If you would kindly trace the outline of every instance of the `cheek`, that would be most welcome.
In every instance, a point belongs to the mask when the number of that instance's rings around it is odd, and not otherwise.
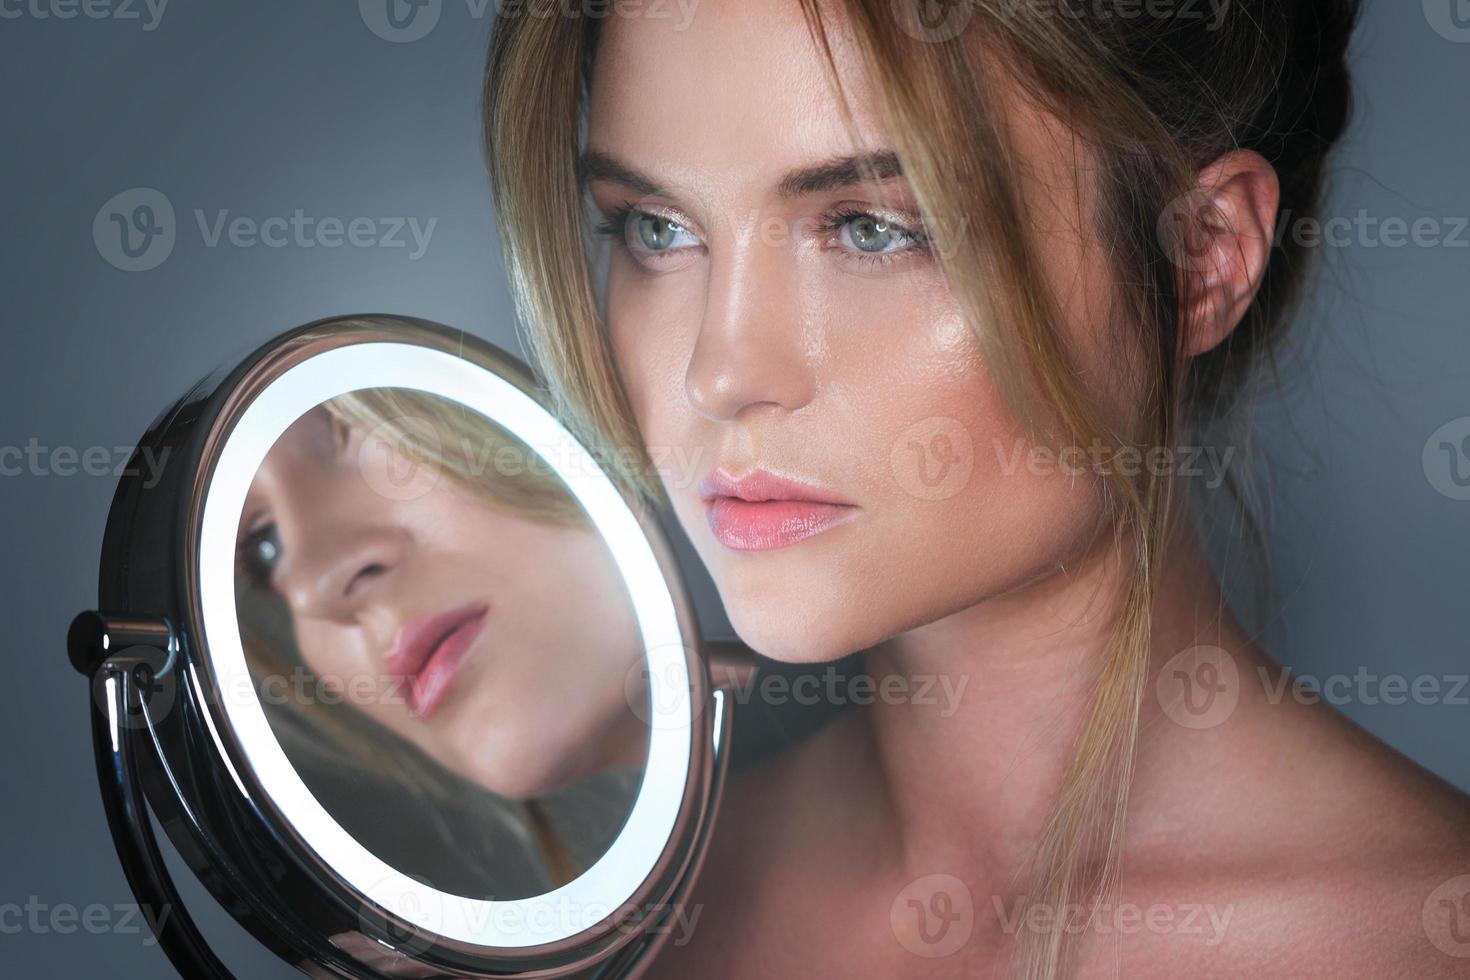
[[[887,611],[901,621],[922,621],[1006,591],[1042,575],[1086,544],[1098,516],[1099,502],[1095,483],[1086,472],[1066,472],[1052,464],[1056,459],[1030,442],[985,367],[977,337],[952,306],[939,301],[922,308],[919,320],[897,331],[878,356],[856,359],[844,373],[838,416],[861,421],[834,429],[829,438],[832,446],[862,447],[859,453],[848,452],[848,464],[870,503],[872,531],[854,542],[870,559],[857,564],[866,579],[853,585],[912,609]]]
[[[933,401],[922,405],[915,391],[915,410],[929,413],[888,439],[889,493],[883,498],[887,533],[879,537],[896,573],[907,578],[910,596],[929,596],[934,617],[1022,587],[1052,573],[1091,546],[1103,507],[1095,479],[1083,468],[1068,470],[1049,449],[1033,443],[1015,425],[988,379],[969,388],[933,392]]]
[[[704,284],[700,276],[685,272],[660,279],[642,276],[628,266],[634,261],[623,255],[614,255],[609,273],[606,298],[607,326],[614,361],[642,433],[650,447],[670,444],[687,412],[685,384],[688,363],[696,340],[704,302]]]
[[[327,690],[337,694],[342,693],[355,678],[369,670],[366,659],[348,630],[312,619],[298,621],[296,629],[297,643],[303,662]],[[360,687],[360,681],[353,688]]]
[[[906,307],[870,290],[861,317],[834,320],[844,332],[830,344],[820,402],[813,406],[821,422],[808,438],[810,466],[852,494],[866,512],[850,529],[770,557],[760,569],[710,547],[706,554],[737,631],[758,650],[781,660],[831,659],[874,644],[1046,577],[1093,542],[1101,506],[1095,483],[1086,472],[1061,472],[1050,455],[1030,443],[985,367],[979,341],[946,294],[919,289],[908,294]],[[820,630],[806,630],[801,623],[822,623]],[[791,580],[804,583],[798,593],[788,588]]]

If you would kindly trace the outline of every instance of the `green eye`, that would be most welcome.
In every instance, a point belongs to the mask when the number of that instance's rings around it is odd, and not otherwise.
[[[678,224],[658,215],[644,213],[637,217],[636,229],[640,243],[650,251],[665,251],[672,247],[674,241],[684,229]]]
[[[896,243],[905,238],[901,231],[888,223],[870,215],[859,215],[849,220],[847,227],[852,242],[861,251],[875,253],[888,251]]]

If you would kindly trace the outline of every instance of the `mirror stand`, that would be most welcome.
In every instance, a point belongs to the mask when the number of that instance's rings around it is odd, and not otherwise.
[[[77,615],[68,634],[68,653],[74,667],[90,679],[92,687],[91,724],[93,749],[105,813],[115,848],[130,887],[170,962],[183,976],[211,980],[233,980],[233,976],[213,952],[193,922],[175,888],[154,835],[142,786],[140,757],[153,752],[146,728],[128,722],[129,717],[145,716],[154,679],[172,668],[177,647],[167,623],[107,617],[91,611]]]

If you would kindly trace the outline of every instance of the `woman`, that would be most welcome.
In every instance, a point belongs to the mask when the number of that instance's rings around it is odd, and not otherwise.
[[[697,482],[648,479],[646,491],[669,502],[712,574],[736,631],[758,652],[783,661],[822,662],[863,650],[870,673],[969,681],[956,711],[882,697],[732,783],[696,895],[703,916],[691,944],[664,949],[655,976],[1130,976],[1463,976],[1454,897],[1435,890],[1470,867],[1470,800],[1323,707],[1272,696],[1277,668],[1229,612],[1190,521],[1179,449],[1220,430],[1244,382],[1284,334],[1310,256],[1297,240],[1272,241],[1277,215],[1312,216],[1351,103],[1344,54],[1358,12],[1356,0],[1239,0],[1229,5],[710,0],[685,23],[642,7],[595,17],[506,9],[496,23],[485,83],[487,137],[498,222],[535,351],[573,418],[614,444],[677,450],[702,462]],[[584,255],[584,200],[610,246],[600,290]]]
[[[642,658],[637,623],[611,555],[565,486],[529,448],[466,407],[422,392],[376,388],[340,396],[302,415],[272,446],[249,489],[240,523],[237,587],[243,634],[262,698],[295,763],[329,811],[391,865],[459,894],[525,897],[569,880],[598,858],[622,826],[639,784],[648,735],[624,683]]]

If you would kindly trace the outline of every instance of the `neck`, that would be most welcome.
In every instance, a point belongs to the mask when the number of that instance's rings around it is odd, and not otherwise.
[[[860,723],[867,731],[905,867],[922,874],[934,869],[910,867],[908,857],[946,855],[1003,889],[1017,883],[1059,789],[1091,706],[1093,685],[1105,662],[1129,568],[1109,535],[1082,562],[1024,589],[989,600],[885,642],[867,653],[867,669],[877,677],[894,673],[908,679],[911,694],[930,682],[930,698],[877,699]],[[1200,545],[1189,531],[1177,531],[1163,550],[1154,602],[1149,677],[1173,655],[1199,643],[1238,647],[1244,638],[1226,610]],[[1140,725],[1145,728],[1157,712],[1157,701],[1145,692]],[[1147,751],[1140,750],[1134,786],[1147,777]]]

